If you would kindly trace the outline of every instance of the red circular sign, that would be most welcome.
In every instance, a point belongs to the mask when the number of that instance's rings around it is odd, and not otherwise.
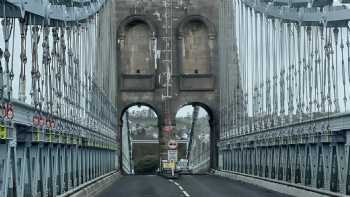
[[[42,126],[45,124],[45,120],[46,121],[44,116],[41,116],[39,120],[39,125]]]
[[[55,126],[55,122],[56,121],[52,120],[50,122],[50,128],[54,128]]]
[[[12,108],[9,108],[7,112],[7,117],[10,119],[14,118],[13,117],[13,112]]]
[[[162,129],[166,132],[169,133],[172,131],[172,127],[170,126],[166,126]]]
[[[39,120],[40,118],[36,115],[34,116],[33,117],[33,125],[38,126],[39,124]]]
[[[46,125],[49,129],[51,125],[50,120],[51,119],[47,119],[46,121]]]
[[[3,116],[8,119],[12,119],[14,116],[14,112],[12,104],[8,103],[6,103],[3,109]]]

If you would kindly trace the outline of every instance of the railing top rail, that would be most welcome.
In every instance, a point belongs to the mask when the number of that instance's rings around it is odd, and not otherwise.
[[[39,24],[46,23],[50,24],[53,23],[74,23],[78,22],[85,21],[97,14],[103,6],[107,1],[105,0],[86,0],[82,1],[72,0],[6,0],[1,2],[0,3],[0,17],[25,18],[23,17],[30,16],[30,18],[36,18],[31,21]]]
[[[303,25],[321,25],[326,22],[330,26],[347,26],[348,24],[350,14],[350,10],[347,6],[343,5],[338,6],[334,6],[314,7],[303,7],[297,8],[293,7],[286,5],[288,6],[275,5],[271,3],[265,3],[261,1],[251,0],[241,0],[245,5],[253,9],[257,12],[262,13],[269,17],[273,18],[282,19],[283,21],[299,23]]]

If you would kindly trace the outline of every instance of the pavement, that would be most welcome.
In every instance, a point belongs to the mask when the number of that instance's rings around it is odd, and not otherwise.
[[[98,197],[235,197],[233,196],[242,197],[288,197],[285,195],[248,184],[236,181],[221,177],[209,175],[183,175],[177,179],[171,180],[155,175],[138,175],[134,176],[125,176],[115,181],[113,185],[98,195]]]

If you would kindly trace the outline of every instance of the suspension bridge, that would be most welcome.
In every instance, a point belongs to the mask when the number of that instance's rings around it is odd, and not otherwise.
[[[229,196],[233,194],[245,196],[350,196],[350,0],[340,0],[129,0],[0,0],[0,107],[0,197],[103,196]],[[162,162],[168,160],[169,142],[176,140],[176,114],[183,106],[193,106],[188,138],[177,142],[186,144],[185,154],[191,174],[168,180],[159,176],[123,176],[133,173],[133,143],[158,144],[160,167],[162,173]],[[142,105],[147,106],[155,112],[159,135],[158,139],[131,139],[128,108]],[[199,107],[206,111],[210,138],[198,140],[204,122],[199,122]]]

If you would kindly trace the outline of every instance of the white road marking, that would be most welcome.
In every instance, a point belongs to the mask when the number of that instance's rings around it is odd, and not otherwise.
[[[183,191],[183,192],[186,197],[190,197],[190,195],[185,191]]]
[[[182,192],[185,196],[186,197],[190,197],[189,193],[185,191],[185,190],[180,184],[175,181],[171,180],[168,180],[171,182],[175,184]]]

